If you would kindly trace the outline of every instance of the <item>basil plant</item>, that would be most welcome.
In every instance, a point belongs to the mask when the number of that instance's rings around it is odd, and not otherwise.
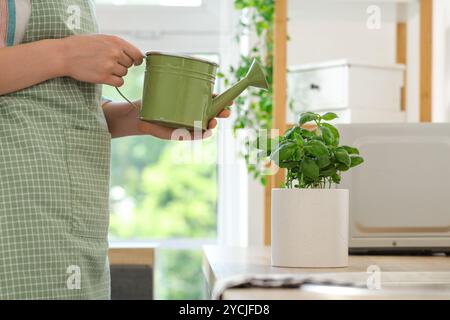
[[[330,121],[338,117],[335,113],[329,112],[322,115],[311,112],[301,113],[298,124],[286,131],[275,143],[271,141],[270,145],[274,145],[274,150],[270,150],[270,146],[265,150],[267,155],[281,168],[287,169],[286,182],[286,188],[330,188],[334,184],[339,184],[341,180],[341,173],[346,171],[363,163],[363,159],[359,154],[359,150],[353,147],[344,145],[339,145],[339,140],[340,136],[337,128],[326,121]],[[311,124],[308,130],[304,126],[309,124]]]

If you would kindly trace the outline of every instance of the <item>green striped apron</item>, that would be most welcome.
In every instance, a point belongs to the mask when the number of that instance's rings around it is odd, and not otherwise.
[[[50,80],[17,92],[0,96],[0,299],[110,299],[110,287],[107,234],[109,221],[108,202],[110,151],[110,136],[101,106],[101,86],[77,81],[67,77]],[[32,0],[32,13],[23,41],[27,43],[47,39],[58,39],[77,34],[91,34],[97,32],[93,4],[87,0]]]

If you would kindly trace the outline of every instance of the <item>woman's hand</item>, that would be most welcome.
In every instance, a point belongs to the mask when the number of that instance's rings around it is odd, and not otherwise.
[[[127,74],[129,68],[133,65],[140,65],[143,61],[143,55],[140,50],[128,42],[116,36],[102,35],[75,35],[61,40],[64,45],[65,65],[64,63],[65,75],[80,81],[101,84],[106,84],[117,87],[122,86],[124,82],[122,78]]]
[[[170,140],[173,136],[175,129],[152,123],[139,120],[139,110],[128,103],[118,103],[111,102],[105,104],[103,108],[108,124],[109,130],[113,138],[137,135],[151,135],[161,139]],[[200,137],[194,134],[196,132],[190,132],[192,139],[206,138],[212,135],[212,131],[217,125],[217,119],[215,117],[209,121],[208,128]],[[217,116],[217,118],[228,118],[232,112],[224,108]],[[133,103],[140,108],[141,103],[139,100]]]

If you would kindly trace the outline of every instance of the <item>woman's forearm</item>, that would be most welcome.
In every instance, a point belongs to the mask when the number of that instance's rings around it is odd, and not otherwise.
[[[122,77],[126,75],[129,67],[142,64],[143,55],[140,50],[121,38],[113,36],[96,34],[94,35],[76,35],[60,39],[50,39],[0,49],[0,95],[20,90],[53,78],[67,76],[79,81],[98,84],[106,84],[114,86],[120,86],[124,83]]]
[[[150,135],[162,139],[171,139],[172,135],[174,129],[139,120],[139,109],[142,101],[134,101],[134,107],[127,102],[108,102],[102,105],[103,109],[110,133],[112,138],[116,138],[141,135]]]
[[[0,95],[6,94],[24,89],[47,80],[65,75],[65,51],[63,41],[54,39],[56,40],[45,40],[3,48],[0,48]]]
[[[139,131],[137,124],[139,120],[138,119],[139,110],[126,102],[108,102],[102,105],[105,116],[108,125],[109,131],[111,134],[112,138],[116,138],[137,135],[142,135],[143,133]],[[136,100],[135,104],[140,104],[140,102]]]

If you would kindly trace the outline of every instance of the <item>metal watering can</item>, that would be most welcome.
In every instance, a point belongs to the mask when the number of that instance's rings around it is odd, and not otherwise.
[[[268,86],[263,67],[254,59],[246,76],[220,95],[212,97],[218,64],[210,61],[193,57],[169,54],[158,52],[147,52],[146,57],[146,68],[140,115],[141,120],[152,122],[175,128],[186,128],[192,130],[196,128],[207,129],[208,122],[218,114],[228,103],[232,101],[250,86],[268,90]]]

